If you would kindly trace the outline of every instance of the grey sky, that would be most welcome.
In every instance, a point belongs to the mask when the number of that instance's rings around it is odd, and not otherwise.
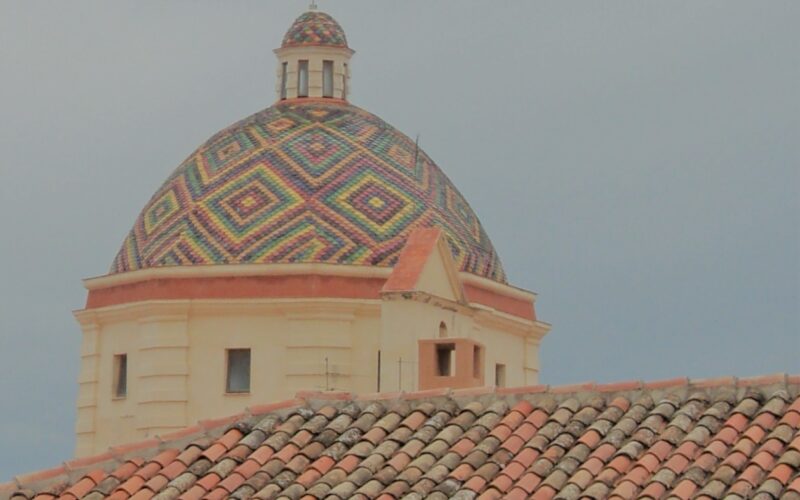
[[[352,101],[420,140],[422,146],[465,194],[492,238],[513,284],[539,292],[539,317],[555,325],[541,352],[544,383],[800,372],[800,30],[800,2],[714,2],[345,1],[320,0],[320,7],[341,22],[354,49]],[[304,2],[96,1],[5,1],[0,4],[0,398],[0,478],[55,465],[72,454],[79,355],[79,328],[69,313],[86,299],[80,278],[104,274],[141,207],[169,173],[212,133],[273,103],[274,49],[294,18],[308,5]]]

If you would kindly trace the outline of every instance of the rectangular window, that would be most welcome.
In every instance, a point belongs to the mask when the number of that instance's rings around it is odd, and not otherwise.
[[[436,347],[437,376],[452,376],[453,372],[455,351],[455,344],[438,344]]]
[[[127,354],[119,354],[114,356],[113,361],[113,396],[116,398],[123,398],[127,396]]]
[[[283,61],[282,66],[280,94],[280,99],[287,99],[287,83],[288,63]]]
[[[343,74],[342,95],[342,99],[346,99],[347,97],[347,91],[348,69],[348,65],[344,62],[343,69]]]
[[[333,61],[325,60],[323,63],[323,97],[327,97],[329,98],[333,97],[334,88],[333,81],[333,76],[334,70]]]
[[[298,97],[308,97],[308,87],[309,83],[308,78],[308,60],[300,60],[298,64]]]
[[[497,363],[495,366],[495,387],[506,387],[506,365]]]
[[[231,393],[245,393],[250,392],[250,379],[251,353],[251,349],[227,349],[227,367],[226,392]]]
[[[481,373],[482,369],[481,364],[482,364],[481,347],[477,346],[473,346],[473,378],[481,378]]]

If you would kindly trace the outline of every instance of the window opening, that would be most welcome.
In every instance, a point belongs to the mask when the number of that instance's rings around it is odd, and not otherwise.
[[[455,344],[438,344],[436,347],[437,375],[440,376],[450,376],[454,375],[453,371],[455,352]]]
[[[346,99],[347,97],[347,89],[348,71],[348,67],[347,63],[344,63],[343,68],[343,76],[342,95],[342,99]]]
[[[114,356],[113,365],[113,395],[117,398],[123,398],[127,396],[127,354],[119,354]]]
[[[231,393],[245,393],[250,392],[250,381],[251,353],[251,349],[227,349],[227,367],[226,392]]]
[[[308,97],[308,60],[300,60],[298,66],[298,97]]]
[[[323,63],[323,97],[332,98],[334,93],[333,76],[333,61],[325,60]]]
[[[441,322],[439,326],[439,338],[447,338],[448,334],[447,329],[447,325],[443,322]]]
[[[506,365],[497,363],[495,366],[495,387],[506,387]]]
[[[282,66],[280,93],[280,99],[287,99],[287,83],[288,63],[283,61]]]
[[[478,346],[473,346],[473,378],[480,378],[481,374],[481,348]]]

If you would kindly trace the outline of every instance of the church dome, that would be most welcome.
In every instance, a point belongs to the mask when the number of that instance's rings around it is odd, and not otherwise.
[[[159,266],[261,263],[321,263],[384,266],[393,266],[410,232],[417,227],[436,226],[443,229],[459,269],[500,282],[507,281],[497,254],[473,210],[448,178],[414,142],[378,117],[345,102],[316,99],[296,99],[280,102],[217,133],[187,158],[162,185],[141,212],[112,265],[112,274]]]
[[[294,22],[283,38],[282,48],[301,46],[320,46],[347,47],[347,41],[344,31],[335,19],[326,13],[314,10],[311,10],[299,16]]]

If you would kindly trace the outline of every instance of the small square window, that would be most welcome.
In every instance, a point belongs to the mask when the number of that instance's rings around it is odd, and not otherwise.
[[[227,349],[227,365],[226,392],[231,393],[246,393],[250,392],[250,379],[251,353],[251,349]]]
[[[113,396],[116,398],[123,398],[127,396],[127,354],[118,354],[114,355],[113,364]]]

